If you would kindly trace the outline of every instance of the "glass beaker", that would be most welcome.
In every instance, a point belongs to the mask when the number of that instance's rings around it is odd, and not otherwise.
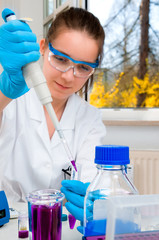
[[[38,190],[30,193],[27,197],[28,204],[29,220],[29,231],[32,232],[31,237],[32,235],[32,240],[61,240],[62,220],[61,215],[62,217],[62,202],[64,198],[64,194],[59,191],[60,190],[50,189],[45,189],[43,190]]]

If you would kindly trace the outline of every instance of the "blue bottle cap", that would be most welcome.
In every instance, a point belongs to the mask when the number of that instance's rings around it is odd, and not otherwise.
[[[129,147],[127,146],[109,145],[103,145],[99,146],[96,146],[95,151],[95,162],[96,164],[107,165],[123,165],[130,164],[129,153]]]

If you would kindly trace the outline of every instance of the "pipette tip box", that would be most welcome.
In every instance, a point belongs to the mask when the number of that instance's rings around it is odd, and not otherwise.
[[[135,195],[123,196],[109,197],[108,203],[107,210],[108,208],[106,219],[107,217],[106,234],[106,240],[115,240],[119,239],[124,240],[129,239],[133,240],[134,239],[155,239],[153,240],[159,239],[159,195]]]

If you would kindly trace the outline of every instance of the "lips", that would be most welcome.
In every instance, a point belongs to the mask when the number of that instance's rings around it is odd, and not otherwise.
[[[70,87],[67,87],[60,84],[56,82],[57,86],[61,88],[62,89],[70,89]]]

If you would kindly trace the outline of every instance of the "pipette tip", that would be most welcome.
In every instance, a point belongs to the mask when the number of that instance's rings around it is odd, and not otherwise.
[[[76,223],[76,219],[73,215],[69,214],[69,217],[68,215],[70,229],[74,229],[75,223]]]
[[[77,168],[74,160],[71,161],[71,162],[76,172],[77,172]]]

